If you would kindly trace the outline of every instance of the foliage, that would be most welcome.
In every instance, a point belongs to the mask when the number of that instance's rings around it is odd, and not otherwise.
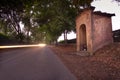
[[[0,3],[0,21],[2,25],[5,25],[2,28],[4,27],[4,32],[7,33],[11,32],[11,35],[18,36],[16,37],[19,41],[23,41],[26,38],[29,43],[30,39],[35,42],[41,41],[39,42],[45,41],[49,43],[54,42],[56,42],[59,36],[63,33],[67,34],[67,33],[71,31],[75,31],[75,18],[76,16],[81,10],[82,9],[90,6],[90,3],[94,0],[1,0]],[[24,26],[24,27],[23,31],[20,26],[21,21]]]
[[[0,34],[0,42],[2,42],[9,39],[9,37],[1,33]]]
[[[75,25],[74,21],[75,19],[76,13],[74,8],[69,6],[71,4],[70,1],[66,0],[54,0],[52,1],[44,1],[44,3],[38,4],[35,5],[34,9],[38,11],[34,17],[35,17],[34,20],[34,22],[37,22],[40,27],[45,35],[46,35],[45,38],[47,42],[56,41],[59,36],[65,31],[67,30],[68,33],[70,31],[76,28],[73,26]],[[41,9],[38,9],[39,8]]]
[[[17,35],[21,34],[21,30],[20,26],[19,22],[20,23],[22,17],[22,13],[24,8],[23,4],[24,6],[24,4],[22,0],[1,0],[0,3],[0,18],[3,24],[7,24],[3,27],[7,27],[6,28],[5,30],[8,31],[7,29],[9,28],[9,29],[13,31],[11,32],[16,32]]]

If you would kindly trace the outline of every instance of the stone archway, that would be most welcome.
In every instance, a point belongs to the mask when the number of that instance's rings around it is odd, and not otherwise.
[[[76,20],[76,24],[77,38],[77,49],[78,53],[80,51],[91,53],[89,54],[91,55],[96,51],[106,45],[113,43],[112,30],[112,26],[111,17],[114,16],[115,16],[115,14],[103,13],[102,13],[98,11],[94,12],[95,7],[94,9],[94,7],[89,7],[91,8],[88,8],[84,10],[77,16]]]
[[[87,38],[86,34],[87,36],[86,31],[86,26],[87,25],[83,24],[80,26],[79,33],[80,31],[80,38],[79,36],[80,40],[79,38],[80,42],[80,51],[87,51]]]

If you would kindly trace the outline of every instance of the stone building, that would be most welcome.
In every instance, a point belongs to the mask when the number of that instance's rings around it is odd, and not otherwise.
[[[90,53],[92,55],[95,51],[104,46],[108,44],[113,43],[112,30],[112,24],[111,17],[114,16],[115,16],[115,14],[103,13],[102,13],[99,11],[94,12],[94,9],[96,8],[92,7],[90,8],[84,9],[81,13],[81,14],[77,16],[76,20],[76,24],[77,38],[77,51],[86,51]]]

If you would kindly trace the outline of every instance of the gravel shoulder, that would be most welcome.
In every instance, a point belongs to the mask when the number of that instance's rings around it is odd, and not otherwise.
[[[76,55],[76,49],[75,45],[67,45],[55,46],[51,46],[51,48],[55,53],[61,60],[68,69],[76,76],[78,80],[120,80],[120,43],[115,43],[104,47],[97,51],[96,51],[95,55],[91,56],[84,56]]]

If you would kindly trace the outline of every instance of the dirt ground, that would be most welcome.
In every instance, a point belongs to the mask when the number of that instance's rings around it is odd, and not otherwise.
[[[52,46],[51,48],[62,61],[67,68],[76,76],[78,80],[120,80],[120,43],[116,43],[106,46],[99,50],[95,52],[95,55],[91,56],[81,56],[76,54],[76,49],[75,45],[66,45],[56,46]]]

